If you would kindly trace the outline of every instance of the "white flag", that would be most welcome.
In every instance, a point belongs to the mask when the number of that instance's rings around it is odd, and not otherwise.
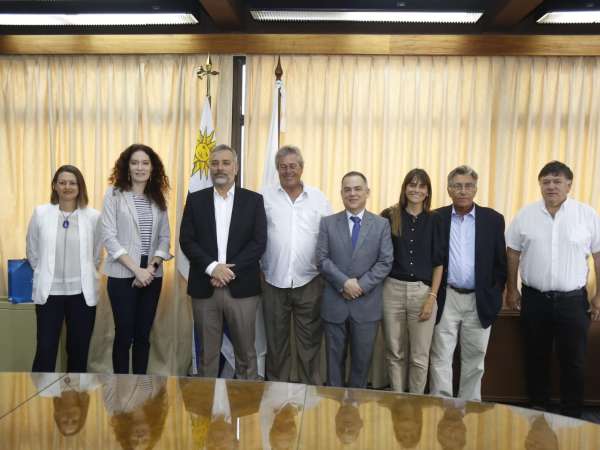
[[[279,133],[285,131],[285,92],[282,80],[276,80],[273,97],[271,119],[265,157],[262,187],[279,183],[278,174],[275,165],[275,157],[279,147]],[[257,311],[255,331],[255,348],[257,355],[258,376],[265,377],[265,367],[267,348],[264,320],[262,308],[258,308]],[[279,94],[281,94],[281,102],[279,102]],[[281,104],[281,114],[279,107]]]
[[[277,171],[275,167],[275,158],[279,145],[279,133],[285,131],[285,94],[283,80],[276,80],[272,104],[272,111],[268,138],[265,156],[265,163],[262,182],[262,187],[279,183]],[[281,115],[279,108],[279,93],[281,93]]]
[[[211,150],[215,147],[216,143],[214,136],[215,134],[210,103],[208,97],[205,97],[202,114],[193,157],[193,166],[189,184],[189,194],[205,188],[212,186],[212,181],[209,175],[209,160]],[[187,280],[189,273],[189,260],[178,246],[177,259],[177,268],[181,275]]]

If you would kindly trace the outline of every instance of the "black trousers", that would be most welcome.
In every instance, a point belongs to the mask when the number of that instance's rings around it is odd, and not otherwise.
[[[588,312],[589,306],[585,289],[576,296],[566,296],[558,294],[548,295],[523,285],[522,292],[521,325],[525,343],[525,364],[528,393],[533,407],[547,408],[551,392],[550,376],[553,347],[557,349],[560,371],[560,413],[577,418],[581,416],[584,394],[584,373],[588,331],[590,320]]]
[[[108,277],[107,288],[112,308],[115,327],[115,333],[112,356],[114,373],[129,373],[129,352],[132,345],[132,368],[134,374],[145,374],[147,370],[150,345],[149,338],[156,312],[162,284],[162,278],[155,278],[149,286],[141,288],[133,287],[134,278],[116,278]]]
[[[36,305],[37,333],[37,345],[32,370],[34,372],[54,372],[63,320],[66,324],[67,371],[75,373],[86,372],[89,347],[95,321],[96,307],[91,307],[87,305],[82,294],[77,295],[59,296],[50,295],[44,305]]]

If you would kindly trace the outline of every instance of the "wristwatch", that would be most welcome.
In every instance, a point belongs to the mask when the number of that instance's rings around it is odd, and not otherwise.
[[[152,263],[152,265],[156,271],[158,269],[160,265],[159,263],[155,261],[156,262]]]

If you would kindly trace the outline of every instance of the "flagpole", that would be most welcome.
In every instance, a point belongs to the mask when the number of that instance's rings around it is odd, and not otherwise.
[[[280,140],[281,118],[281,83],[283,72],[282,66],[281,65],[280,56],[278,56],[278,60],[277,65],[275,71],[276,82],[278,95],[278,105],[277,112],[278,110],[277,127],[277,145],[279,149],[280,145]]]

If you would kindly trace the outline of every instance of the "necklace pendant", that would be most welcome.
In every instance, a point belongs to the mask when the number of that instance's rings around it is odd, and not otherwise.
[[[62,224],[62,226],[64,229],[68,229],[69,227],[69,223],[68,219],[65,219]]]

